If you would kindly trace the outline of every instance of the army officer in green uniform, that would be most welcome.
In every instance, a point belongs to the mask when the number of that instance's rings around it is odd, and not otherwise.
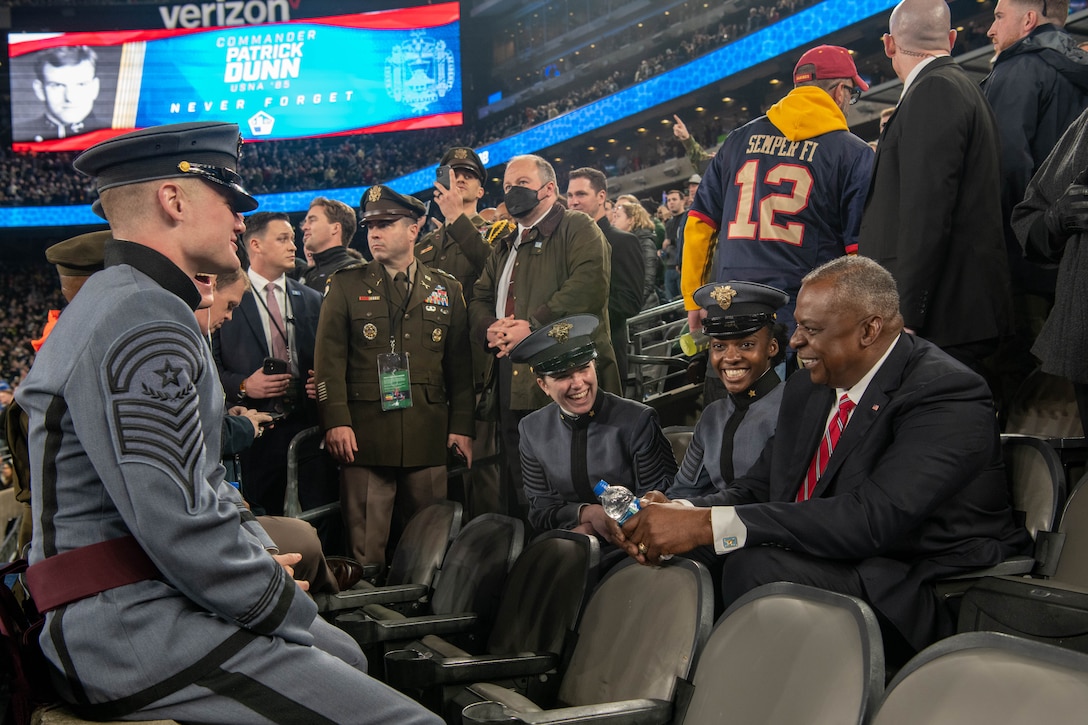
[[[455,448],[471,463],[471,440],[474,430],[474,396],[467,331],[467,311],[459,281],[416,260],[412,251],[426,207],[415,198],[404,196],[384,186],[374,186],[364,194],[362,220],[367,230],[373,262],[339,271],[331,277],[318,325],[315,379],[320,418],[328,451],[341,465],[341,506],[354,558],[362,562],[384,564],[393,514],[405,520],[419,509],[445,497],[447,448]]]

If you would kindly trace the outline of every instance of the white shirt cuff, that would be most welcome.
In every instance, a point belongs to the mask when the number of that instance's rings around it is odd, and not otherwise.
[[[747,528],[736,514],[734,506],[713,506],[711,520],[714,537],[714,549],[717,554],[725,554],[743,547],[746,543],[747,533]]]

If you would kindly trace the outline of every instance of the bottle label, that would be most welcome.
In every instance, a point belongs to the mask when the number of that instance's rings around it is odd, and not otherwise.
[[[639,512],[640,508],[637,499],[633,499],[629,504],[625,510],[616,519],[618,524],[622,526],[624,523],[634,515]]]

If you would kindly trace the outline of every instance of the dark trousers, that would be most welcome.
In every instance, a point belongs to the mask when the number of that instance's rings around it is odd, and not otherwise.
[[[528,504],[524,490],[520,454],[520,436],[518,428],[520,421],[533,410],[511,410],[511,397],[512,365],[507,358],[497,359],[498,369],[499,413],[499,434],[503,459],[500,482],[500,507],[503,513],[527,521]]]

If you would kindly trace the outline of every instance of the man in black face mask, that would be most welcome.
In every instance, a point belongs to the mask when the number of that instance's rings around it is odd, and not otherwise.
[[[496,373],[492,380],[506,462],[502,489],[507,511],[518,515],[525,510],[520,468],[518,424],[525,415],[550,403],[550,399],[540,390],[528,365],[511,363],[507,353],[532,331],[561,318],[580,313],[592,314],[602,321],[593,338],[599,355],[597,365],[600,388],[616,394],[622,394],[607,322],[611,270],[609,245],[599,227],[585,215],[567,211],[557,201],[556,175],[551,165],[538,155],[516,156],[508,162],[504,177],[505,205],[518,227],[494,242],[495,249],[476,283],[469,309],[471,335],[475,341],[497,357]]]

